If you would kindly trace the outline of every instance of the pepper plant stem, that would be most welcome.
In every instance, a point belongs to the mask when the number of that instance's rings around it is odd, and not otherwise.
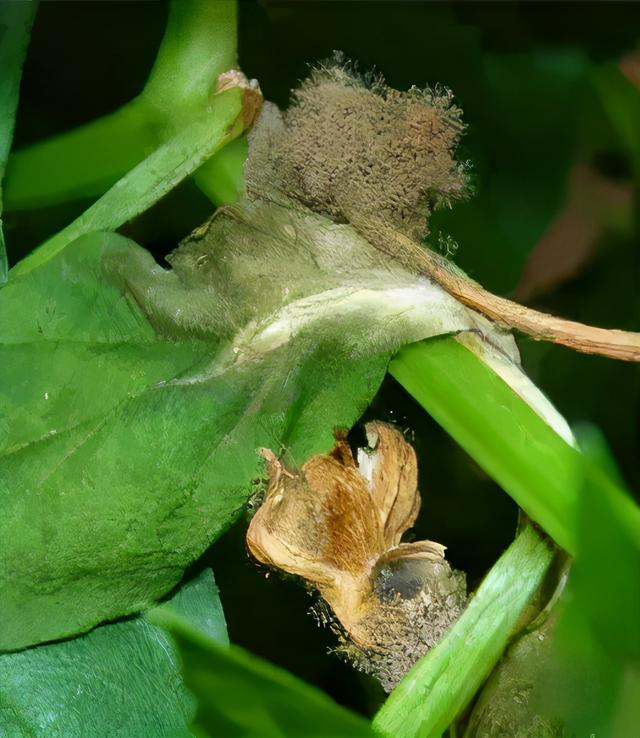
[[[175,0],[171,3],[167,27],[153,67],[144,89],[138,97],[111,113],[58,136],[35,144],[12,154],[8,164],[6,202],[9,210],[21,210],[44,207],[75,199],[99,197],[161,145],[196,120],[211,103],[217,78],[221,73],[237,66],[237,5],[235,0]],[[208,195],[236,199],[239,191],[236,181],[229,174],[229,157],[218,155],[219,162],[203,169],[196,179]]]

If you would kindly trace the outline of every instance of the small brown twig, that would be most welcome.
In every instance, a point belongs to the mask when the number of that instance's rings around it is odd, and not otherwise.
[[[600,328],[564,319],[523,306],[508,299],[496,296],[453,268],[445,258],[431,250],[425,249],[405,236],[395,231],[391,234],[385,231],[385,251],[389,253],[389,240],[395,241],[396,247],[391,247],[393,257],[402,261],[409,266],[435,281],[460,302],[497,322],[515,329],[537,340],[550,341],[584,353],[600,355],[627,361],[640,361],[640,333]],[[380,248],[380,238],[376,238],[376,245]]]

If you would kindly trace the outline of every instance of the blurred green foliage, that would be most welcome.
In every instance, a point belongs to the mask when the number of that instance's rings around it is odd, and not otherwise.
[[[579,435],[590,470],[580,495],[580,554],[572,568],[565,596],[559,604],[560,618],[554,644],[554,661],[537,686],[539,709],[565,717],[568,735],[596,734],[614,738],[623,738],[635,734],[640,716],[640,612],[640,538],[620,524],[599,485],[600,465],[604,466],[610,477],[615,475],[615,464],[604,438],[595,428],[585,427]]]

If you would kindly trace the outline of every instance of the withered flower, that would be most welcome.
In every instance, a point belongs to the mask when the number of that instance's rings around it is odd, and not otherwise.
[[[358,667],[375,675],[388,690],[392,688],[413,663],[438,640],[446,628],[458,617],[466,601],[464,574],[452,571],[444,557],[444,546],[431,541],[401,543],[402,535],[414,524],[420,508],[415,451],[395,428],[379,421],[365,425],[369,449],[359,449],[356,462],[344,438],[339,439],[333,453],[313,456],[300,470],[288,470],[271,451],[262,451],[268,462],[269,485],[262,505],[252,519],[247,535],[248,549],[258,561],[299,576],[318,591],[340,625],[343,643],[341,649]]]

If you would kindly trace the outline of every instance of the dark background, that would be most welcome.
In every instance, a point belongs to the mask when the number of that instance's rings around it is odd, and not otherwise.
[[[629,97],[640,93],[629,80],[629,68],[640,81],[640,57],[627,56],[640,41],[640,3],[478,3],[245,1],[240,3],[239,60],[247,76],[258,78],[266,98],[285,106],[291,90],[311,65],[339,48],[366,70],[376,67],[395,88],[441,83],[453,89],[468,126],[460,154],[472,163],[474,198],[434,217],[430,241],[436,247],[450,234],[457,263],[488,288],[544,310],[597,325],[640,330],[638,235],[640,119],[635,150],[623,133],[626,113],[622,102],[613,116],[605,103],[616,79]],[[167,7],[161,2],[41,2],[24,73],[15,144],[20,147],[96,118],[132,98],[142,89],[163,32]],[[514,503],[388,378],[367,415],[396,421],[413,435],[419,455],[424,508],[416,535],[444,542],[453,565],[465,570],[473,587],[513,538],[517,512]],[[381,696],[370,680],[354,680],[349,668],[325,654],[335,639],[305,614],[313,601],[296,582],[265,576],[244,554],[244,520],[207,554],[215,570],[232,640],[316,683],[341,702],[371,713]],[[586,420],[601,428],[631,489],[639,495],[638,434],[639,371],[638,366],[580,354],[524,338],[519,341],[525,368],[572,424]],[[187,182],[124,230],[160,258],[209,215],[212,206],[193,184]],[[34,212],[6,213],[6,234],[13,262],[81,212],[89,203],[75,202]],[[620,74],[619,60],[625,56],[626,78]]]

